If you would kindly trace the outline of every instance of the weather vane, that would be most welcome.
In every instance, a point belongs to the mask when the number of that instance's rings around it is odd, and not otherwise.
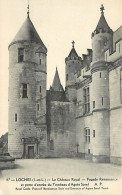
[[[101,9],[100,7],[101,13],[102,14],[104,14],[104,9],[105,11],[103,4],[101,4]]]
[[[29,9],[29,0],[28,0],[28,4],[27,9],[28,9],[27,14],[29,18],[29,12],[30,14]]]
[[[72,44],[73,49],[74,47],[74,45],[75,43],[73,39]]]

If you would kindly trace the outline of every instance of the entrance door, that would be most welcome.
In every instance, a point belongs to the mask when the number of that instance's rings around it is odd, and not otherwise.
[[[28,157],[29,159],[33,159],[34,157],[34,146],[28,146]]]

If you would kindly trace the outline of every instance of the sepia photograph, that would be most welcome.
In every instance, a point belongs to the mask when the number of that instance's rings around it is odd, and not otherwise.
[[[47,0],[0,0],[0,35],[1,39],[0,48],[0,149],[0,195],[89,195],[122,195],[122,13],[121,15],[122,4],[121,0]]]

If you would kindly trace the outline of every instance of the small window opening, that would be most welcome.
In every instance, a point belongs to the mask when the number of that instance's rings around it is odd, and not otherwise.
[[[103,96],[102,98],[102,106],[103,104]]]
[[[17,122],[17,112],[15,115],[15,122]]]
[[[24,61],[24,48],[19,48],[18,51],[18,62],[20,62]]]
[[[41,58],[40,60],[40,66],[41,64]]]
[[[100,79],[101,77],[101,71],[100,73]]]
[[[88,154],[90,154],[90,149],[88,149]]]
[[[95,137],[95,130],[93,130],[93,137]]]
[[[95,108],[95,101],[93,101],[93,108]]]
[[[42,92],[41,85],[40,87],[40,94]]]
[[[24,83],[23,86],[23,96],[21,97],[26,98],[27,98],[27,84]]]
[[[39,104],[37,104],[37,111],[39,111]]]

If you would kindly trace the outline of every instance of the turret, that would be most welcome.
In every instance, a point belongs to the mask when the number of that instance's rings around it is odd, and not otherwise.
[[[101,11],[101,16],[97,25],[96,29],[93,31],[92,36],[92,48],[94,52],[93,53],[93,57],[92,59],[93,63],[100,61],[104,61],[104,54],[106,50],[111,49],[112,49],[113,32],[111,28],[108,25],[106,20],[104,16],[104,8],[102,4]]]
[[[93,160],[96,161],[101,161],[102,158],[104,163],[109,161],[109,151],[110,145],[109,139],[110,135],[109,128],[109,80],[108,65],[105,61],[105,52],[108,48],[112,49],[112,36],[113,32],[108,25],[104,16],[104,8],[102,4],[101,11],[101,16],[97,26],[95,30],[92,34],[92,47],[93,51],[91,71],[92,75],[91,92],[91,99],[92,103],[91,106],[91,110],[93,113],[93,129],[94,133],[93,144]],[[96,145],[98,145],[97,149]],[[102,156],[103,158],[100,157]]]
[[[24,23],[9,46],[9,125],[8,148],[9,152],[13,157],[18,158],[30,158],[31,156],[33,159],[36,154],[37,156],[40,150],[40,147],[46,148],[46,73],[46,58],[47,50],[44,44],[38,34],[29,16],[29,10],[28,10],[26,19]],[[29,148],[29,144],[32,144],[32,147]],[[41,141],[40,141],[40,137],[43,137]],[[43,146],[39,145],[40,143],[44,145]]]
[[[78,55],[74,47],[74,43],[75,43],[73,40],[72,44],[72,48],[67,58],[65,58],[65,64],[66,62],[65,71],[65,76],[66,90],[67,98],[71,101],[75,101],[76,99],[76,93],[75,78],[74,74],[80,70],[81,64],[81,59]]]

